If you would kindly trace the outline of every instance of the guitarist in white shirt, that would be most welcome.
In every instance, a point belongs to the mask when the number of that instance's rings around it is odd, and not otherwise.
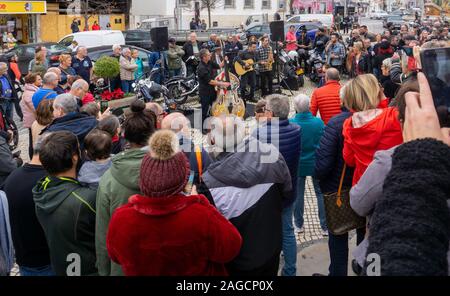
[[[264,97],[273,93],[273,78],[272,65],[274,60],[272,47],[271,49],[270,44],[269,37],[265,36],[261,38],[262,46],[257,49],[257,57],[259,68],[259,72],[261,81],[261,85],[262,95]]]
[[[256,60],[256,53],[257,46],[256,42],[251,42],[246,50],[240,52],[236,58],[236,62],[238,62],[245,70],[249,70],[244,75],[240,76],[240,81],[241,97],[246,105],[247,98],[254,101],[254,97],[256,85],[256,74],[254,70],[253,64],[255,64]],[[250,91],[249,95],[246,95],[247,86],[250,86]]]

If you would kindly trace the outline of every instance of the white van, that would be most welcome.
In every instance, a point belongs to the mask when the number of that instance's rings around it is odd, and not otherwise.
[[[311,21],[312,22],[321,22],[324,26],[325,24],[328,28],[335,23],[334,22],[334,16],[331,14],[298,14],[300,15],[295,15],[287,19],[287,22],[292,23],[307,22]]]
[[[118,30],[99,30],[95,31],[86,31],[70,34],[62,38],[58,43],[66,46],[70,46],[73,41],[77,41],[80,46],[84,46],[90,48],[101,46],[111,46],[115,44],[125,45],[125,40],[124,36],[122,32]]]

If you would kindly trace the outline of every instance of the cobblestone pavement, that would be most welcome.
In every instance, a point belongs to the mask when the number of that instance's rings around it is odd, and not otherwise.
[[[304,222],[304,233],[300,234],[296,233],[298,252],[316,242],[323,241],[324,239],[318,217],[318,213],[317,200],[313,188],[311,178],[308,177],[306,187],[305,185]],[[25,162],[29,160],[28,155],[28,130],[23,128],[20,120],[16,117],[15,119],[20,128],[19,145],[18,149],[22,151],[21,155]],[[283,92],[291,98],[291,115],[296,114],[293,105],[293,97],[298,94],[302,93],[310,96],[316,87],[309,79],[305,79],[305,85],[297,91],[293,91],[294,96],[291,96],[289,92]],[[206,137],[201,134],[200,130],[196,129],[192,129],[193,138],[195,143],[207,145]],[[256,124],[256,121],[252,118],[246,119],[247,130],[251,131]],[[20,276],[17,266],[16,265],[11,272],[11,276]],[[193,101],[192,106],[197,108],[201,106]]]

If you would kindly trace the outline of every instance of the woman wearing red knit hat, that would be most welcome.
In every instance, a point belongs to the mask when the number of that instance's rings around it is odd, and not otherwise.
[[[184,194],[190,173],[189,163],[184,153],[180,150],[176,134],[168,130],[159,130],[151,137],[149,143],[150,153],[145,156],[142,162],[140,174],[140,188],[143,195],[130,196],[129,203],[117,209],[111,219],[107,236],[107,248],[111,259],[121,265],[126,276],[161,275],[185,276],[214,275],[226,275],[224,264],[232,260],[239,253],[242,241],[241,236],[234,226],[217,211],[203,195],[188,195]]]

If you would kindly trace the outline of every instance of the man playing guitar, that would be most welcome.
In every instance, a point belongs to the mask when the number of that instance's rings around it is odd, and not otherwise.
[[[261,80],[261,88],[263,97],[269,95],[273,93],[273,82],[272,65],[274,61],[273,52],[272,47],[271,49],[270,44],[269,37],[265,36],[261,38],[262,45],[257,51],[257,58],[259,67],[259,71]]]
[[[236,62],[240,64],[244,69],[246,73],[240,76],[240,82],[241,96],[245,104],[247,99],[254,100],[254,96],[256,85],[256,74],[254,70],[253,65],[256,59],[256,50],[257,46],[256,42],[250,42],[247,49],[240,52],[236,58]],[[246,92],[247,86],[250,86],[250,94],[246,97]]]

